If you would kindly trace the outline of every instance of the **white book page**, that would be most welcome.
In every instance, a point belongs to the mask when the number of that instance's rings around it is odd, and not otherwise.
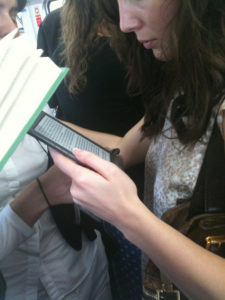
[[[8,34],[3,38],[0,40],[0,53],[2,49],[3,46],[4,48],[4,45],[10,43],[11,40],[14,39],[18,32],[18,28],[15,29]]]
[[[5,94],[1,99],[0,97],[0,127],[2,123],[7,121],[7,117],[10,113],[10,111],[19,99],[20,94],[23,93],[23,90],[34,70],[37,66],[37,61],[30,57],[23,59],[23,61],[21,61],[21,66],[17,66],[19,67],[15,72],[16,77],[12,76],[13,80],[10,85]],[[1,74],[0,77],[1,79]]]
[[[36,45],[25,36],[21,36],[13,40],[9,43],[5,44],[4,50],[3,48],[2,54],[0,51],[0,80],[1,84],[0,95],[0,105],[2,104],[7,96],[7,94],[11,88],[14,82],[18,77],[22,75],[21,69],[28,58],[31,57],[34,59],[40,56],[40,52],[36,50]]]
[[[15,41],[20,39],[20,37],[12,41],[15,46],[1,67],[1,63],[0,66],[1,94],[0,103],[5,103],[0,106],[0,138],[1,142],[0,151],[0,161],[2,159],[33,115],[61,72],[61,69],[54,64],[48,57],[37,57],[40,55],[40,51],[34,50],[32,47],[20,52],[23,41]],[[3,81],[5,86],[2,93]],[[17,74],[16,79],[15,78],[15,73]]]

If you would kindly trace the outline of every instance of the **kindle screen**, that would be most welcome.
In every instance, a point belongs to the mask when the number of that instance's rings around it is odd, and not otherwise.
[[[29,132],[33,136],[41,140],[42,141],[72,158],[75,159],[72,151],[74,148],[78,148],[92,152],[106,160],[111,161],[111,153],[105,149],[93,142],[54,118],[44,113],[42,113],[40,118],[36,121]]]

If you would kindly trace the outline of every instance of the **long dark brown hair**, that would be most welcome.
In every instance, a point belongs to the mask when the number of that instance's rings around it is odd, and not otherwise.
[[[179,140],[186,145],[198,141],[206,130],[209,120],[212,108],[218,101],[219,97],[224,89],[225,71],[225,0],[184,0],[180,2],[180,7],[176,16],[172,21],[172,34],[171,43],[173,58],[166,62],[160,62],[155,60],[151,51],[144,50],[142,46],[135,42],[135,37],[133,33],[125,34],[126,38],[122,38],[120,33],[114,41],[114,47],[127,65],[129,74],[129,90],[138,92],[143,95],[146,108],[145,120],[143,128],[144,134],[151,137],[155,136],[161,132],[167,115],[168,109],[174,96],[178,95],[173,102],[171,109],[171,121],[177,133]],[[115,0],[97,0],[105,18],[118,26],[119,15],[118,14],[118,7]]]
[[[62,8],[61,13],[62,35],[62,39],[64,46],[63,56],[64,56],[67,65],[70,69],[70,76],[69,89],[71,93],[77,93],[85,88],[87,81],[87,71],[89,63],[101,48],[103,44],[99,42],[99,31],[106,26],[101,16],[97,12],[94,0],[67,0]]]

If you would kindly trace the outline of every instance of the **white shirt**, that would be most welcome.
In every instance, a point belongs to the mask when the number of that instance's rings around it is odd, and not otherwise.
[[[107,264],[105,254],[101,240],[99,237],[92,243],[83,236],[83,246],[81,251],[77,251],[71,248],[64,240],[58,230],[48,210],[44,213],[32,229],[21,218],[16,215],[7,203],[15,197],[16,193],[45,171],[47,167],[47,155],[36,141],[31,137],[27,135],[16,150],[0,173],[0,204],[2,209],[0,213],[0,268],[7,285],[6,300],[43,300],[50,299],[54,300],[67,299],[85,300],[92,299],[92,300],[99,299],[106,300],[111,299],[108,281]],[[102,291],[104,288],[106,291],[102,298],[97,296],[98,291]]]

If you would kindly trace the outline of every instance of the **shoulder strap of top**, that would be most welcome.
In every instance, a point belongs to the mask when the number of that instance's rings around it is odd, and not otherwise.
[[[224,141],[216,121],[215,122],[212,134],[208,144],[200,171],[193,194],[191,198],[191,204],[190,208],[189,219],[195,215],[203,213],[216,213],[225,212],[225,160]]]

